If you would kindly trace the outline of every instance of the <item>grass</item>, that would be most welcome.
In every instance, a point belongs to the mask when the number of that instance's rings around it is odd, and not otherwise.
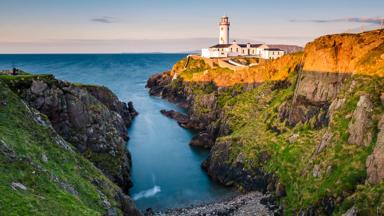
[[[4,82],[0,81],[0,145],[13,153],[5,153],[0,150],[0,215],[102,215],[106,211],[102,205],[102,200],[98,191],[103,192],[112,206],[117,206],[114,197],[118,188],[112,183],[96,168],[92,164],[77,153],[66,150],[56,143],[55,139],[57,135],[51,128],[37,123],[34,119],[34,115],[26,106],[17,95],[10,90]],[[20,182],[26,186],[28,190],[14,190],[10,186],[13,182]],[[72,194],[62,186],[63,182],[76,190],[78,194]],[[91,182],[95,181],[102,182],[106,187],[97,187]],[[2,80],[11,80],[14,78],[1,76]],[[48,159],[47,163],[42,160],[43,153]],[[22,78],[31,79],[28,75]],[[54,181],[56,176],[59,181]]]
[[[194,96],[193,110],[195,115],[203,117],[211,112],[201,102],[206,97],[213,94],[216,98],[218,107],[222,112],[220,120],[211,124],[226,124],[232,132],[229,136],[218,137],[218,141],[230,141],[228,164],[234,163],[239,154],[244,155],[245,166],[251,174],[254,168],[261,168],[268,172],[276,174],[280,182],[284,184],[287,195],[280,200],[283,205],[287,215],[295,214],[301,209],[310,207],[319,203],[323,198],[331,198],[338,201],[335,211],[336,216],[342,214],[354,205],[358,207],[363,215],[373,215],[375,209],[379,209],[384,212],[383,184],[376,186],[365,184],[366,172],[365,161],[374,148],[376,136],[368,147],[363,147],[348,143],[348,128],[352,114],[355,109],[361,95],[369,94],[374,106],[372,123],[367,126],[375,135],[378,116],[384,112],[384,108],[379,98],[384,85],[384,78],[372,75],[368,76],[361,73],[354,75],[346,80],[337,97],[345,99],[345,103],[333,116],[332,120],[326,128],[315,128],[316,116],[305,123],[300,123],[293,127],[288,127],[279,115],[279,109],[284,103],[288,103],[292,100],[295,89],[298,65],[302,58],[303,53],[298,53],[253,67],[243,73],[244,77],[258,75],[268,79],[257,87],[249,91],[245,91],[244,82],[236,78],[237,84],[218,89],[209,87],[205,88],[195,82],[206,84],[212,82],[218,85],[225,83],[237,75],[232,71],[221,68],[206,68],[198,62],[190,62],[190,67],[180,73],[181,79],[173,82],[173,88],[182,91],[188,85],[187,89],[191,89]],[[375,63],[382,52],[382,45],[363,58],[359,64],[369,65]],[[313,155],[324,134],[332,132],[332,139],[329,145],[318,155]],[[259,154],[266,151],[270,156],[270,160],[265,163],[260,163]],[[285,88],[274,88],[283,80],[287,80],[291,85]],[[315,177],[313,173],[315,167],[319,169],[320,175]],[[316,214],[325,214],[324,209],[318,209]],[[289,141],[293,135],[297,136],[297,140]],[[240,182],[237,187],[243,188]],[[281,131],[276,134],[275,129]]]
[[[372,209],[382,208],[383,195],[378,192],[384,191],[383,184],[375,187],[364,184],[366,173],[365,162],[374,147],[375,138],[369,147],[362,147],[348,143],[348,127],[350,119],[344,117],[352,115],[361,94],[370,94],[375,107],[373,125],[377,125],[378,115],[382,114],[384,110],[379,98],[384,82],[383,78],[355,75],[348,80],[337,97],[346,99],[345,105],[337,111],[328,128],[315,129],[310,121],[304,124],[299,124],[292,128],[287,127],[279,116],[279,107],[285,102],[290,100],[293,96],[296,77],[296,73],[290,73],[288,80],[292,85],[287,88],[273,90],[276,81],[267,81],[251,91],[233,94],[241,90],[241,86],[234,86],[218,93],[218,104],[222,108],[225,121],[232,131],[230,135],[218,138],[221,140],[232,140],[227,163],[232,164],[240,153],[245,156],[244,161],[249,161],[244,165],[250,172],[256,167],[260,167],[268,172],[275,173],[279,179],[286,187],[287,196],[281,199],[286,214],[290,215],[319,202],[324,198],[331,197],[335,199],[340,198],[345,200],[336,207],[336,214],[342,214],[355,203],[351,201],[359,200],[358,206],[365,215],[372,215]],[[333,133],[331,144],[317,156],[313,157],[314,152],[323,135],[327,130]],[[260,164],[258,158],[261,152],[268,152],[271,158],[266,164]],[[320,176],[315,178],[312,174],[315,165],[320,167]],[[294,134],[298,134],[298,139],[291,143],[288,140]],[[280,129],[280,134],[275,133],[271,128],[273,126]],[[241,183],[237,187],[242,188]],[[319,214],[324,213],[319,210]]]

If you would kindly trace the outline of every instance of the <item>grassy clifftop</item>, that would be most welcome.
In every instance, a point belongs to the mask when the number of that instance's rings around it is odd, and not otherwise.
[[[102,194],[106,200],[110,202],[111,206],[117,206],[113,197],[118,189],[97,169],[89,162],[73,151],[73,147],[54,132],[49,123],[45,123],[44,117],[27,107],[4,83],[0,81],[0,97],[1,101],[0,116],[0,154],[1,183],[0,212],[5,215],[28,215],[32,214],[43,215],[100,215],[104,213]],[[106,188],[99,188],[92,183],[93,180],[105,184]],[[25,186],[25,190],[18,188],[12,188],[12,183],[19,183]]]
[[[258,189],[275,194],[287,215],[341,215],[347,212],[362,215],[381,215],[384,211],[384,77],[383,71],[384,57],[384,29],[358,34],[347,34],[324,36],[308,44],[304,52],[285,56],[276,60],[263,62],[244,71],[233,71],[208,64],[203,60],[195,60],[189,63],[190,67],[184,68],[185,60],[179,62],[171,72],[159,75],[151,80],[154,92],[173,101],[188,100],[191,120],[211,121],[192,143],[210,142],[211,150],[208,160],[203,164],[212,178],[226,185],[234,185],[243,190]],[[171,81],[170,77],[176,72],[179,78]]]
[[[301,62],[303,53],[296,53],[283,56],[282,58],[270,61],[265,61],[261,60],[259,65],[236,70],[236,71],[226,68],[220,67],[215,61],[196,57],[190,58],[188,63],[186,58],[176,63],[170,73],[173,74],[177,73],[179,77],[183,78],[185,81],[194,82],[214,82],[217,86],[222,87],[232,86],[236,84],[240,84],[259,83],[268,80],[278,80],[285,79],[290,72],[294,70],[297,65]]]
[[[331,121],[327,127],[317,128],[315,125],[316,117],[310,118],[307,122],[291,127],[287,127],[286,122],[281,116],[280,109],[283,103],[294,97],[294,85],[286,89],[273,90],[274,82],[267,82],[249,92],[241,94],[226,101],[223,110],[225,121],[233,132],[229,135],[221,137],[216,141],[216,145],[221,145],[229,143],[227,165],[234,166],[240,161],[244,162],[245,167],[252,173],[253,169],[261,166],[263,170],[277,175],[281,184],[285,186],[285,195],[282,199],[286,213],[291,214],[318,204],[325,203],[327,199],[333,200],[329,207],[329,212],[343,213],[353,206],[359,209],[362,215],[373,215],[377,208],[383,210],[384,196],[383,198],[384,184],[373,185],[364,182],[367,176],[366,162],[375,145],[375,138],[378,132],[373,132],[374,139],[365,147],[348,142],[349,135],[348,129],[360,97],[366,94],[371,96],[374,107],[371,121],[365,127],[371,127],[370,130],[377,131],[378,122],[384,111],[383,105],[379,98],[384,82],[383,78],[361,76],[351,78],[345,82],[355,85],[352,91],[347,83],[337,96],[343,100],[343,106],[333,113]],[[326,214],[326,210],[321,210],[316,214]],[[295,77],[292,73],[291,81],[294,84]],[[240,182],[239,187],[243,187]]]
[[[289,54],[275,60],[269,61],[260,60],[259,65],[236,70],[220,67],[218,62],[221,60],[215,60],[196,57],[181,60],[175,64],[170,73],[172,76],[176,73],[186,81],[193,82],[209,82],[213,81],[217,86],[232,86],[239,83],[258,83],[270,80],[281,80],[287,78],[288,74],[293,71],[298,64],[303,64],[304,71],[317,72],[325,72],[362,74],[367,75],[384,76],[384,30],[377,30],[358,34],[349,34],[331,35],[323,36],[307,44],[304,52]]]
[[[125,215],[129,214],[134,215],[139,214],[130,198],[123,193],[122,189],[110,180],[93,164],[78,152],[75,146],[63,139],[56,131],[47,116],[34,109],[18,96],[24,87],[29,86],[32,81],[41,80],[48,84],[57,82],[52,75],[35,75],[25,74],[23,75],[0,75],[0,195],[0,215]],[[19,85],[19,90],[10,88],[6,83],[15,83]]]

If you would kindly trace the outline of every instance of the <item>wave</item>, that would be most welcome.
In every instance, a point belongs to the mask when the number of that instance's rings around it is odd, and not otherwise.
[[[161,190],[160,186],[155,185],[154,187],[147,190],[142,191],[133,195],[133,200],[138,200],[142,198],[146,198],[151,197],[156,195],[156,194],[161,192]]]

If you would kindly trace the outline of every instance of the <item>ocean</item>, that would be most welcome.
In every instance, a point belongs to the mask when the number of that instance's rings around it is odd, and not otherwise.
[[[131,151],[133,161],[132,176],[134,186],[130,189],[130,194],[140,209],[151,208],[157,210],[184,207],[194,204],[208,202],[223,198],[232,194],[231,190],[213,182],[200,167],[201,162],[207,157],[208,151],[191,147],[188,144],[194,133],[181,127],[174,121],[160,114],[160,109],[172,109],[183,112],[184,110],[168,102],[156,97],[151,97],[145,87],[146,81],[152,74],[170,70],[174,63],[187,55],[185,54],[34,54],[6,55],[0,55],[0,70],[15,67],[31,73],[48,73],[53,74],[59,79],[75,82],[103,85],[109,88],[124,102],[132,101],[136,109],[140,114],[136,117],[128,131],[130,139],[127,144],[127,148]]]

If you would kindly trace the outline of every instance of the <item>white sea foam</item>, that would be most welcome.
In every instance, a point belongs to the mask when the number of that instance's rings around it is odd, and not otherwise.
[[[142,198],[146,198],[154,196],[158,193],[162,191],[161,190],[160,186],[155,185],[154,187],[147,190],[142,191],[133,195],[133,200],[138,200]]]

